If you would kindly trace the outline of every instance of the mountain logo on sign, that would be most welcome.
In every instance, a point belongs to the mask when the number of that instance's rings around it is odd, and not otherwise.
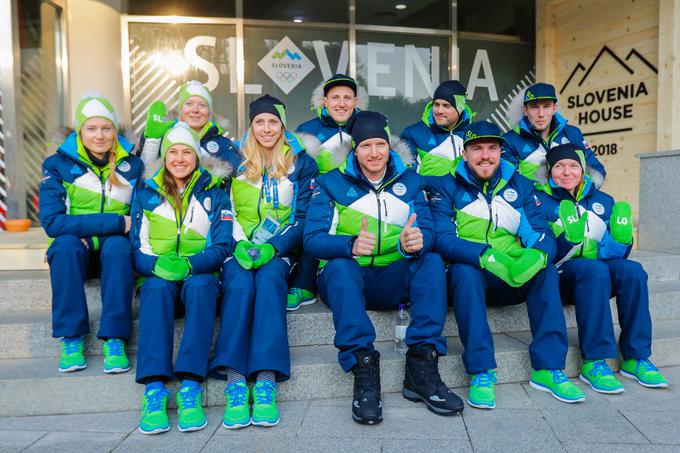
[[[285,35],[257,64],[277,86],[287,95],[316,67],[311,61],[297,46],[291,39]]]

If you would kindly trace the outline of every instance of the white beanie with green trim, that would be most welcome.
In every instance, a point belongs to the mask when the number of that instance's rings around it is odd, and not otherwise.
[[[78,104],[75,113],[75,123],[76,131],[80,131],[84,123],[91,118],[102,118],[111,122],[116,129],[119,129],[119,124],[113,107],[111,103],[99,93],[95,91],[90,91],[85,94]]]
[[[164,159],[168,149],[174,145],[180,144],[191,148],[199,159],[199,161],[201,156],[200,151],[200,143],[198,135],[194,130],[190,128],[188,124],[182,121],[178,122],[166,132],[162,140],[161,158]]]
[[[179,90],[178,107],[180,110],[188,98],[195,96],[202,98],[207,103],[211,113],[213,110],[213,102],[212,97],[208,89],[203,84],[196,80],[192,80],[182,85]]]

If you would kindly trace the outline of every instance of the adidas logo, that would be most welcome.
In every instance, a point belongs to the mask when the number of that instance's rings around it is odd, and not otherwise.
[[[358,195],[356,191],[352,186],[347,192],[346,195],[349,197],[358,197]]]
[[[465,193],[462,198],[462,201],[467,202],[468,202],[472,201],[470,195],[467,193]]]

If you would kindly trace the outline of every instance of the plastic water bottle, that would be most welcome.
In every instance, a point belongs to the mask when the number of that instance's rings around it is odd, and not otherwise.
[[[405,342],[406,332],[410,322],[410,317],[405,305],[400,303],[396,317],[395,332],[395,351],[405,356],[405,354],[408,348]]]

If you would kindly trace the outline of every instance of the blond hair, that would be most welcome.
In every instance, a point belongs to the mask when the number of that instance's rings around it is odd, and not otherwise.
[[[123,185],[119,180],[116,175],[117,149],[118,142],[117,135],[118,134],[114,134],[112,149],[108,152],[108,159],[110,168],[110,172],[107,181],[113,186],[119,187]]]
[[[245,144],[240,150],[244,158],[242,165],[246,168],[242,173],[250,182],[255,182],[262,176],[265,165],[265,150],[256,139],[251,126],[249,130]],[[288,170],[295,157],[285,137],[285,131],[283,128],[281,135],[274,145],[270,156],[271,172],[271,176],[276,179],[280,179],[288,174]],[[285,153],[282,151],[284,144],[289,146]]]

